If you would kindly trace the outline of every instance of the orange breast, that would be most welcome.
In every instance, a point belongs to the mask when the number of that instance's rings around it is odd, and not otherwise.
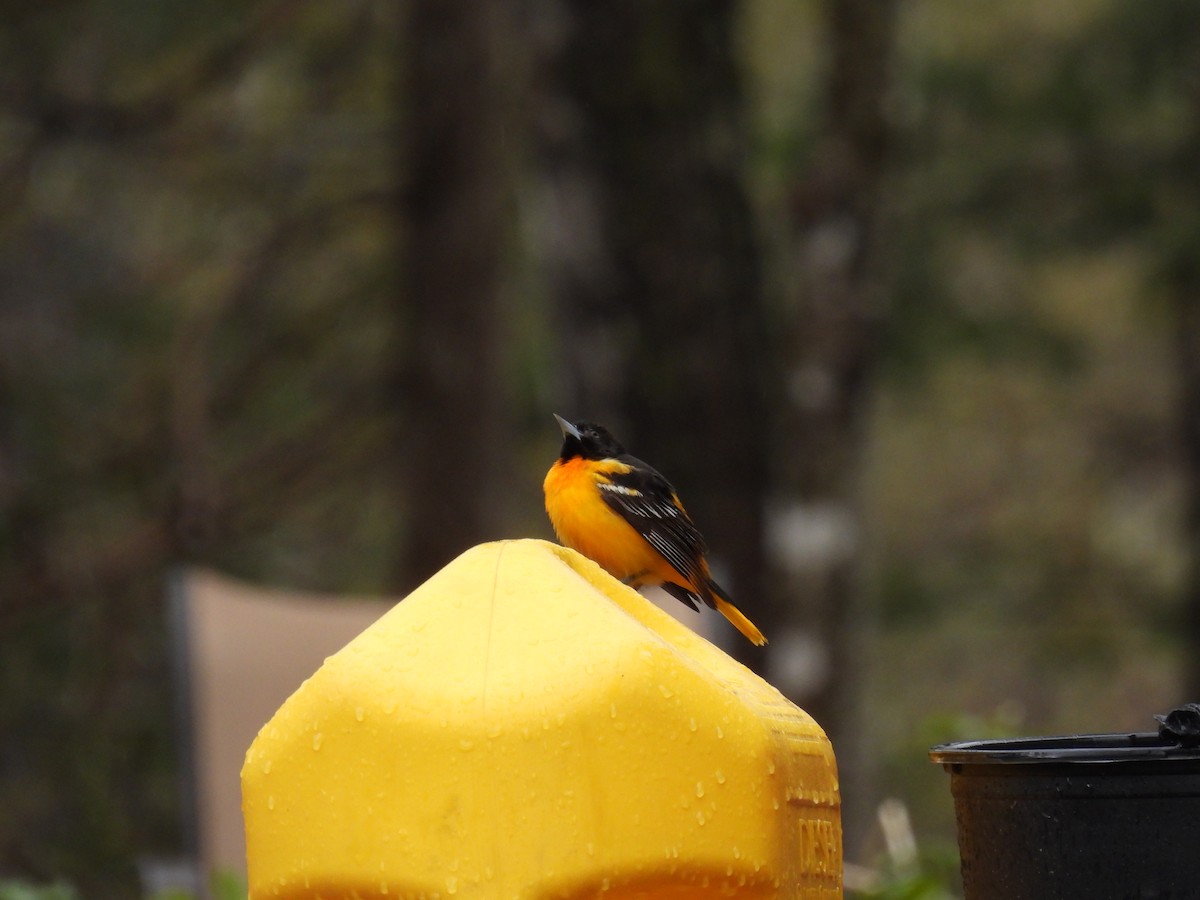
[[[624,581],[633,578],[633,585],[658,584],[675,572],[642,536],[604,501],[596,484],[605,477],[584,459],[577,458],[567,461],[557,461],[547,475],[543,485],[547,512],[556,533],[562,543],[595,561],[616,578]]]

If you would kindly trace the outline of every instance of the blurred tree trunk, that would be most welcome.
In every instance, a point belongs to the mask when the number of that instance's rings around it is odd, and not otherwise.
[[[1180,377],[1180,420],[1187,491],[1186,510],[1186,535],[1189,558],[1189,565],[1184,592],[1185,611],[1183,701],[1200,703],[1200,279],[1194,271],[1189,284],[1177,284],[1178,295],[1175,302],[1177,329],[1177,348]]]
[[[1177,171],[1179,203],[1176,207],[1187,218],[1178,230],[1180,237],[1168,251],[1171,255],[1168,263],[1174,298],[1177,364],[1180,381],[1178,410],[1187,495],[1185,528],[1189,562],[1184,589],[1185,616],[1183,689],[1185,702],[1200,702],[1200,265],[1195,250],[1200,243],[1200,178],[1195,167],[1200,145],[1200,33],[1193,23],[1190,54],[1186,58],[1188,68],[1182,81],[1190,94],[1191,120],[1187,138],[1178,156]]]
[[[504,398],[501,351],[503,250],[508,230],[504,115],[506,108],[500,56],[507,33],[505,5],[478,0],[413,0],[407,20],[406,171],[409,185],[400,225],[408,240],[404,257],[406,293],[401,302],[397,386],[401,419],[399,441],[401,469],[400,499],[408,529],[398,575],[401,587],[411,588],[474,543],[495,537],[497,488],[505,477]]]
[[[774,682],[816,717],[833,739],[844,783],[854,787],[844,796],[847,843],[851,853],[871,814],[854,800],[870,796],[865,733],[861,722],[868,636],[873,618],[860,583],[862,540],[858,498],[860,467],[883,305],[878,275],[877,228],[889,133],[885,108],[894,38],[895,0],[827,0],[824,6],[831,57],[825,90],[827,118],[811,175],[795,196],[793,237],[795,274],[785,333],[785,394],[776,448],[776,485],[771,521],[772,556],[779,587],[767,625],[778,639],[772,644],[771,671]]]
[[[603,4],[566,0],[557,4],[561,25],[548,67],[552,98],[543,105],[539,131],[555,232],[550,270],[565,342],[571,414],[607,423],[628,445],[673,479],[709,542],[721,579],[752,619],[760,604],[763,563],[762,516],[766,472],[763,371],[765,337],[758,252],[751,212],[742,180],[745,152],[742,94],[732,45],[736,5],[728,0],[695,0],[673,4],[648,4],[632,0]]]

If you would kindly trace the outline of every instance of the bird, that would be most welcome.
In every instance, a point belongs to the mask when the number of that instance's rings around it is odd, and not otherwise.
[[[657,585],[697,612],[701,602],[721,613],[754,645],[766,645],[762,632],[734,606],[727,592],[716,583],[710,572],[705,541],[682,504],[674,487],[656,469],[629,454],[606,428],[588,421],[573,423],[555,414],[563,435],[562,451],[549,470],[543,482],[546,510],[560,542],[596,562],[611,575],[634,588]]]

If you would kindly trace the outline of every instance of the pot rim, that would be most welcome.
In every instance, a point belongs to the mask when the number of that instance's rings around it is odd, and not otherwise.
[[[1138,733],[1088,734],[1042,737],[1030,737],[952,742],[934,746],[928,751],[931,762],[944,765],[1011,763],[1016,764],[1060,763],[1099,763],[1144,762],[1158,760],[1200,760],[1200,747],[1185,748],[1162,738],[1156,732]]]

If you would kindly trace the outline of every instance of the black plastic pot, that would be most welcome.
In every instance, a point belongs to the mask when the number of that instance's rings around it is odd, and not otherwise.
[[[966,900],[1102,900],[1108,898],[1171,900],[1200,897],[1200,747],[1183,747],[1170,738],[1148,733],[1031,738],[946,744],[931,749],[930,758],[950,772]]]

